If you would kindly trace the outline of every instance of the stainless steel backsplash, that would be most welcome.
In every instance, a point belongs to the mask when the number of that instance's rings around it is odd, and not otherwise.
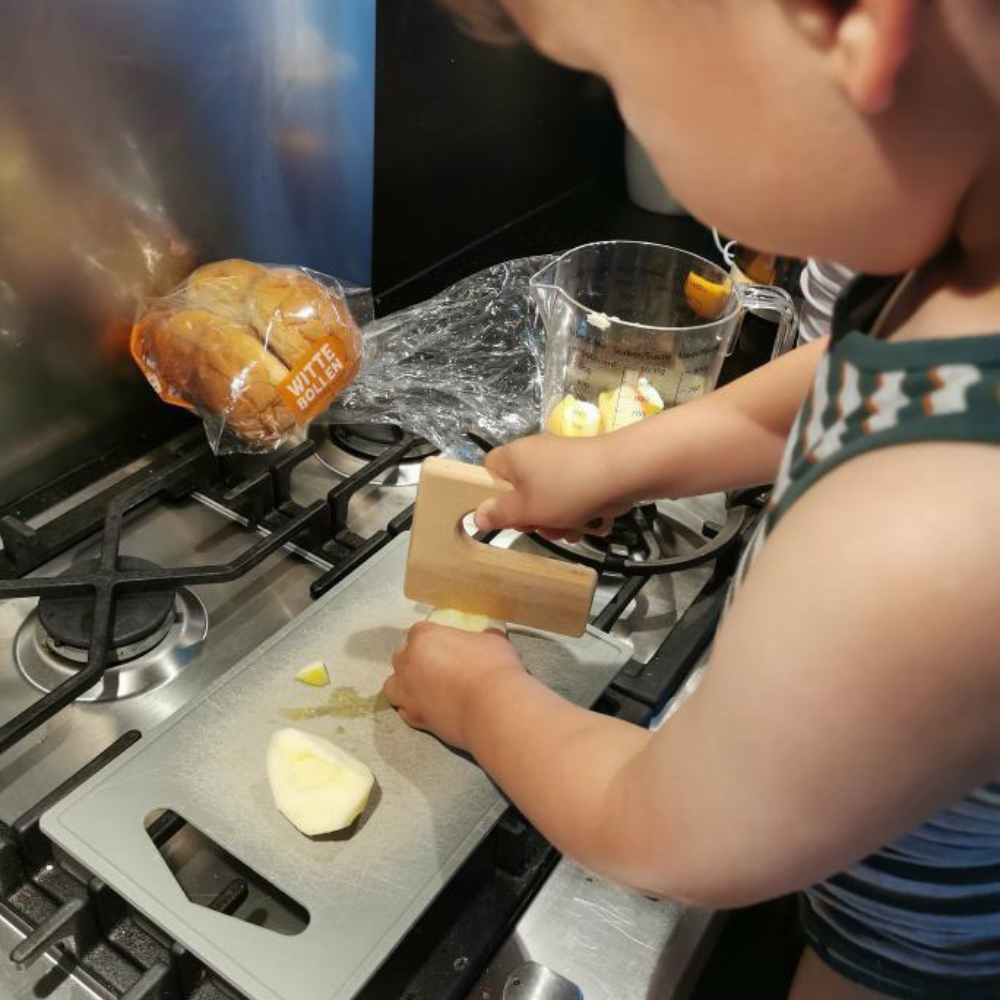
[[[229,256],[307,264],[365,285],[370,279],[374,112],[375,0],[0,0],[0,33],[4,83],[0,93],[0,508],[26,491],[112,445],[163,410],[127,356],[127,337],[138,299],[166,290],[199,261]]]

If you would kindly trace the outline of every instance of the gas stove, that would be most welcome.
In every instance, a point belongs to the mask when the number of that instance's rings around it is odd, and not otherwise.
[[[51,845],[38,825],[41,815],[178,711],[334,587],[347,581],[410,527],[420,463],[433,449],[397,427],[319,428],[309,440],[267,458],[216,458],[194,429],[67,496],[49,490],[0,520],[0,903],[0,996],[23,997],[209,1000],[242,996],[99,880]],[[565,861],[511,808],[360,992],[361,999],[451,1000],[576,995],[617,997],[644,977],[666,997],[682,997],[711,940],[715,916],[622,892]],[[645,725],[655,724],[692,685],[717,619],[739,542],[758,516],[755,503],[715,497],[641,507],[620,522],[608,544],[592,539],[556,552],[602,570],[591,624],[628,644],[632,656],[602,695],[596,709]],[[167,810],[147,830],[190,899],[243,919],[290,932],[299,916],[293,903]],[[540,539],[507,530],[481,539],[490,544],[538,552],[553,549]]]

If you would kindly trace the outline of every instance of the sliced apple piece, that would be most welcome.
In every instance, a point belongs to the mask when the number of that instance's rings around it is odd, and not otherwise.
[[[663,410],[664,406],[663,398],[653,385],[644,377],[640,377],[636,383],[635,387],[640,406],[645,416],[651,416]]]
[[[548,431],[555,435],[567,437],[582,437],[597,436],[600,428],[600,412],[595,405],[578,399],[572,395],[568,395],[554,406],[549,415],[547,426]]]
[[[350,826],[366,807],[374,782],[374,776],[367,766],[328,740],[294,728],[282,728],[272,735],[267,751],[267,775],[275,805],[282,814],[305,835],[312,836],[333,832]]]
[[[432,623],[471,632],[482,632],[492,629],[507,633],[507,626],[505,622],[479,614],[471,614],[452,608],[437,608],[432,611],[427,620]]]
[[[633,385],[623,385],[618,389],[602,393],[599,398],[599,407],[601,418],[601,428],[604,433],[609,433],[643,420],[645,416],[637,391]]]
[[[318,660],[304,667],[295,675],[295,679],[304,684],[317,687],[327,686],[330,682],[326,666],[322,660]]]

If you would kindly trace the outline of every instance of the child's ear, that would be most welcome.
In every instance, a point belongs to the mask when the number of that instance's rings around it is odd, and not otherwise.
[[[899,74],[911,53],[921,0],[787,0],[797,26],[812,42],[826,52],[833,75],[858,109],[866,114],[878,114],[888,109],[893,104]]]

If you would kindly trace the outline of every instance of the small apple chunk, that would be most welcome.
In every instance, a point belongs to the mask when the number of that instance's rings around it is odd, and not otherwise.
[[[626,384],[615,390],[599,394],[599,408],[601,416],[601,428],[604,433],[610,433],[643,420],[646,415],[639,394],[634,386]]]
[[[553,407],[546,424],[548,431],[554,435],[568,437],[583,437],[596,436],[600,429],[600,412],[594,404],[579,400],[572,395],[568,395]]]
[[[482,632],[492,629],[507,633],[507,626],[505,622],[479,614],[471,614],[452,608],[435,608],[428,617],[428,621],[432,623],[471,632]]]
[[[304,667],[295,675],[295,679],[302,683],[312,686],[320,687],[329,685],[329,676],[325,665],[322,660],[318,660]]]
[[[267,775],[275,805],[282,814],[304,834],[311,837],[347,828],[365,808],[374,783],[374,776],[367,766],[328,740],[294,728],[282,728],[272,735],[267,752]]]

